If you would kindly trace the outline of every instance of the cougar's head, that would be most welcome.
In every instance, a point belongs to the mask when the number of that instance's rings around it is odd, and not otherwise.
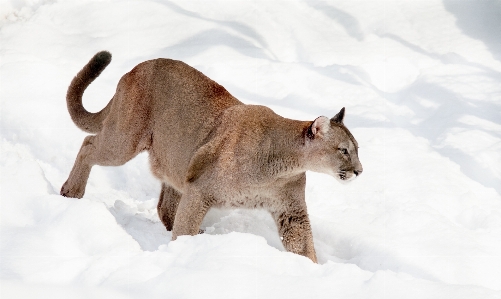
[[[330,119],[324,116],[318,117],[307,129],[305,136],[306,157],[309,170],[329,174],[341,181],[348,181],[352,180],[362,173],[363,169],[358,157],[358,143],[348,129],[344,126],[343,121],[346,108],[342,108],[339,113]]]

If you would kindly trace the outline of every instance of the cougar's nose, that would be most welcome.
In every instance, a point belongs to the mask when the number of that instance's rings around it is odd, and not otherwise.
[[[354,174],[357,176],[361,174],[362,172],[362,170],[354,170]]]

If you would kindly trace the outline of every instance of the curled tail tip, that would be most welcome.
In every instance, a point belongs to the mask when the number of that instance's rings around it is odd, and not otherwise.
[[[109,63],[111,60],[112,56],[110,52],[108,51],[101,51],[96,54],[95,55],[93,59]]]
[[[99,73],[111,62],[112,56],[110,52],[106,51],[101,51],[94,55],[94,57],[90,60],[89,65],[93,71],[94,70],[96,71],[95,72]]]

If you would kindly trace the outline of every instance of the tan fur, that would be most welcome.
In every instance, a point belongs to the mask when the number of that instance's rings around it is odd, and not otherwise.
[[[316,258],[310,224],[305,203],[306,170],[328,173],[341,180],[350,180],[363,171],[358,158],[358,144],[343,123],[344,107],[332,120],[322,116],[313,121],[301,121],[283,118],[265,106],[245,105],[232,96],[226,89],[183,62],[166,59],[159,59],[143,62],[121,78],[116,93],[108,105],[99,113],[89,113],[82,107],[82,95],[85,89],[111,61],[109,52],[99,52],[75,77],[68,90],[67,101],[70,114],[78,128],[97,135],[86,136],[68,179],[60,189],[63,196],[81,198],[84,194],[86,184],[92,165],[118,166],[125,163],[142,151],[148,150],[152,172],[163,182],[158,207],[158,216],[175,239],[180,235],[196,235],[207,211],[212,207],[234,207],[267,209],[275,220],[285,248],[289,251],[306,256],[316,263]]]

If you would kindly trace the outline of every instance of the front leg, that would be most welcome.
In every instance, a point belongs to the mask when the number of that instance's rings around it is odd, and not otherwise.
[[[276,223],[283,245],[287,251],[302,255],[310,258],[313,262],[317,263],[316,253],[315,252],[311,227],[306,207],[305,196],[305,173],[299,177],[280,187],[276,194],[279,199],[277,206],[271,208],[271,213]]]
[[[280,213],[272,213],[277,225],[280,237],[281,237],[283,245],[287,251],[302,255],[310,258],[313,262],[317,263],[316,253],[315,252],[312,233],[308,215],[305,209],[301,211],[295,211],[291,210]]]
[[[172,240],[176,240],[177,237],[181,235],[195,235],[200,233],[200,226],[206,214],[212,205],[214,201],[212,196],[201,191],[194,187],[189,187],[187,192],[183,193],[180,200],[175,217],[172,233]]]

